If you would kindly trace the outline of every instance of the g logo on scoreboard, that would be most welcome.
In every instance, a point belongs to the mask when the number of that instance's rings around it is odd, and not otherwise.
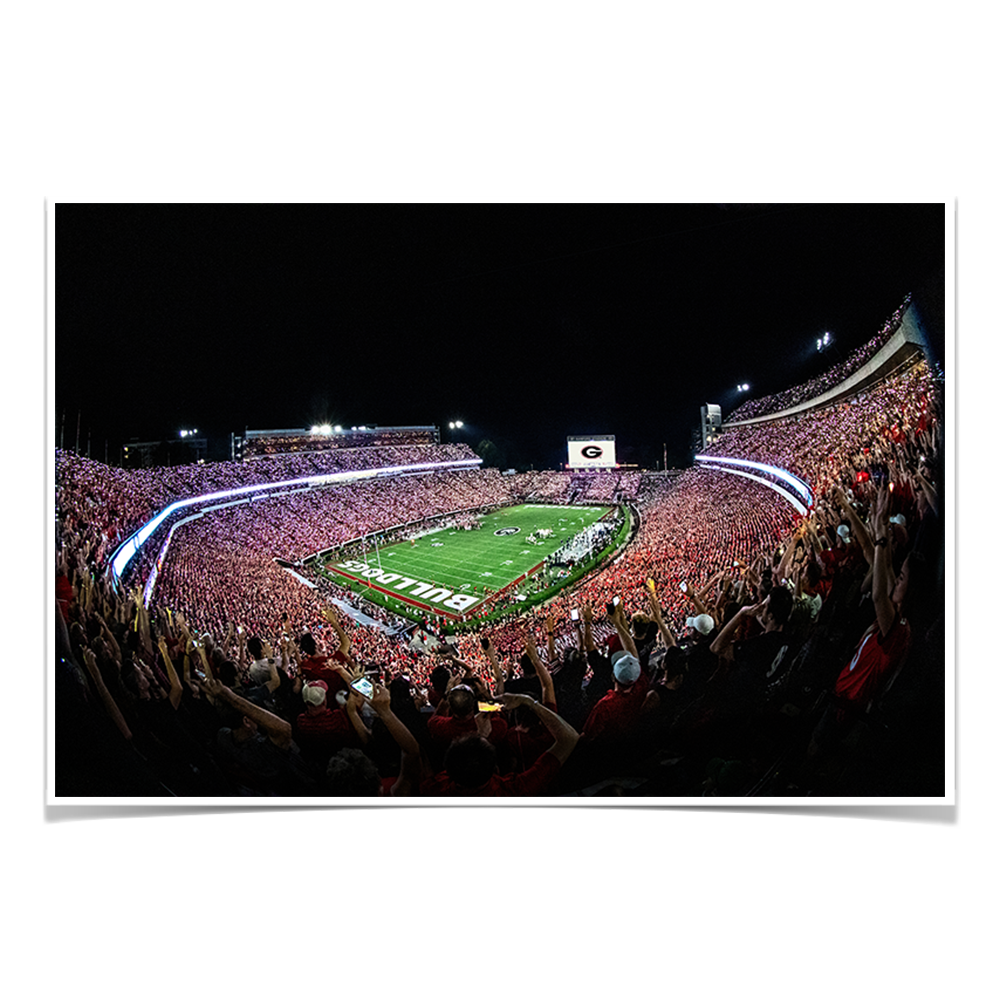
[[[521,528],[514,526],[498,529],[493,533],[497,536],[502,536],[513,535],[519,532]]]
[[[581,449],[581,455],[586,458],[591,459],[599,458],[603,453],[603,449],[595,445],[587,445]]]

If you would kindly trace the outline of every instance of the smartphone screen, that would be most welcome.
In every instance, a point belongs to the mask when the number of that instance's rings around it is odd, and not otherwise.
[[[573,621],[579,620],[580,615],[578,609],[572,609],[570,613],[570,617]]]
[[[480,701],[478,704],[478,710],[481,712],[495,712],[501,710],[502,706],[496,703],[484,702]]]
[[[364,696],[370,699],[374,693],[374,686],[371,680],[365,676],[352,682],[351,687]]]

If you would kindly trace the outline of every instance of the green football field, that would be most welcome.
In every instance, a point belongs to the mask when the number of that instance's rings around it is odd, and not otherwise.
[[[413,545],[409,540],[374,550],[374,546],[368,546],[366,557],[335,558],[324,563],[328,572],[354,584],[369,587],[386,597],[399,599],[414,609],[457,617],[476,610],[485,600],[531,572],[558,548],[613,509],[609,507],[527,505],[501,509],[482,517],[482,528],[473,530],[447,528],[419,537]],[[533,544],[527,541],[530,534],[548,528],[553,534]]]

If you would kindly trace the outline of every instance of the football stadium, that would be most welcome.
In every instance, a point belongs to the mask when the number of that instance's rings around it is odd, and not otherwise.
[[[56,659],[54,666],[54,790],[56,797],[160,799],[496,796],[797,799],[943,796],[946,788],[945,484],[944,369],[919,301],[907,294],[891,314],[871,318],[869,339],[852,351],[826,355],[819,374],[766,395],[746,392],[725,408],[709,399],[697,414],[692,460],[682,467],[622,461],[626,441],[612,427],[576,427],[563,438],[563,460],[548,469],[500,467],[442,424],[264,427],[233,432],[228,460],[205,460],[194,429],[186,460],[159,461],[141,441],[126,445],[117,464],[61,436],[55,451]]]

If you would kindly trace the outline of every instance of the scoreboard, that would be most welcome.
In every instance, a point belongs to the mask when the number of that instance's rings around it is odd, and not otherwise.
[[[585,437],[571,436],[567,438],[568,458],[568,468],[591,469],[613,468],[617,465],[615,451],[615,435],[595,435]]]

